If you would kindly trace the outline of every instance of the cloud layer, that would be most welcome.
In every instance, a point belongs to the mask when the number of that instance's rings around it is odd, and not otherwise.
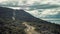
[[[9,4],[13,5],[13,6],[17,4],[17,6],[26,5],[36,5],[47,4],[54,5],[52,4],[56,5],[54,4],[60,5],[60,0],[1,0],[0,3],[3,4],[8,5]]]

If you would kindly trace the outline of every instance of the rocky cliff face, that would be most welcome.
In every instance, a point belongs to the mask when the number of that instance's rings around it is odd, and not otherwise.
[[[33,16],[21,9],[22,10],[14,10],[9,8],[1,7],[0,8],[0,34],[60,34],[60,25],[48,22],[37,18]],[[13,19],[14,17],[14,21]],[[12,17],[13,17],[13,18],[12,19]]]

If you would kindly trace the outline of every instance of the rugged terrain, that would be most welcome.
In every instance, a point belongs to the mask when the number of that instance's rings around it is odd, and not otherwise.
[[[35,17],[21,9],[20,10],[16,10],[4,7],[0,7],[0,34],[60,34],[60,25],[58,24],[51,23],[43,20],[41,19],[39,19]],[[15,19],[12,18],[13,16],[14,18]]]

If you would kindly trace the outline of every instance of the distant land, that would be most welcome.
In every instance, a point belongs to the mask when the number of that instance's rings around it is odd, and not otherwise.
[[[26,12],[22,9],[18,10],[16,10],[4,7],[0,7],[0,34],[60,34],[60,25],[58,24],[52,23],[41,19],[37,18]]]

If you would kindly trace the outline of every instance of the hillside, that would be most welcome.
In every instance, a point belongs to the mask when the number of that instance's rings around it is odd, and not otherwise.
[[[0,8],[0,34],[60,34],[60,25],[58,24],[51,23],[43,20],[41,19],[39,19],[35,17],[21,9],[22,10],[15,10],[9,8],[1,7]],[[13,15],[15,17],[15,19],[15,20],[12,19]],[[13,14],[14,12],[15,11],[15,16]]]

